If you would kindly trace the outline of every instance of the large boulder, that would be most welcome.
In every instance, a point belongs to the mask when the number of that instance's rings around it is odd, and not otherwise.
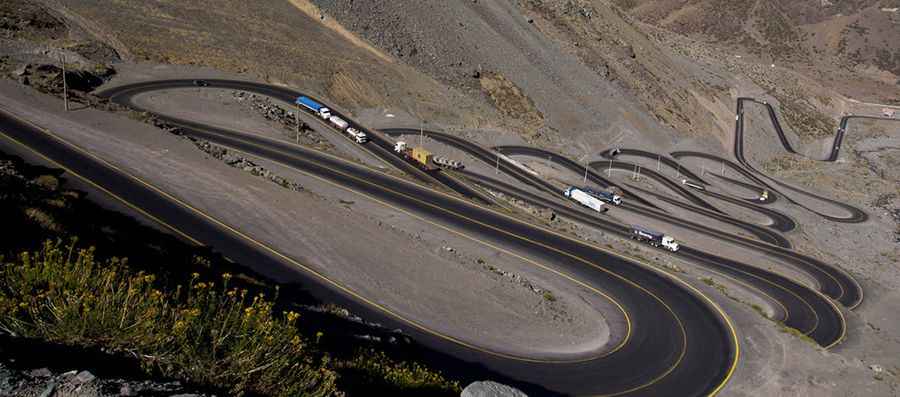
[[[519,390],[509,386],[490,381],[476,381],[465,387],[461,393],[461,397],[527,397],[527,395]]]

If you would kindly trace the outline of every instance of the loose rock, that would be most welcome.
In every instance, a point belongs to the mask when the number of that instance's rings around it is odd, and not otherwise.
[[[527,397],[527,395],[519,390],[512,387],[491,381],[477,381],[468,385],[461,393],[461,397]]]
[[[74,384],[80,385],[89,383],[96,379],[95,375],[88,371],[80,371],[71,382]]]

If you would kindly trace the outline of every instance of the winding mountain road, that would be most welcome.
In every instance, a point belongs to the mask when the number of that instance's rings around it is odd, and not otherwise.
[[[400,177],[292,143],[166,115],[156,115],[192,136],[258,157],[316,178],[485,245],[520,254],[615,304],[626,321],[627,333],[605,351],[573,355],[562,352],[537,356],[485,348],[475,341],[436,331],[417,319],[407,317],[343,285],[237,229],[88,152],[63,137],[0,111],[0,136],[5,146],[40,156],[185,238],[215,248],[234,260],[267,273],[290,274],[307,280],[314,295],[349,306],[365,317],[405,330],[427,347],[466,362],[472,362],[547,394],[656,396],[661,395],[690,396],[716,394],[727,384],[741,356],[738,335],[729,317],[713,301],[683,281],[649,264],[502,213],[482,191],[499,192],[624,239],[632,233],[629,226],[563,200],[559,188],[498,155],[544,157],[572,172],[586,173],[591,182],[603,187],[617,186],[629,199],[622,209],[671,223],[709,237],[751,249],[799,268],[817,282],[818,291],[774,272],[687,246],[672,255],[697,263],[710,272],[747,287],[770,305],[773,319],[798,330],[828,349],[844,340],[847,328],[843,313],[832,299],[851,309],[862,301],[862,288],[846,271],[790,250],[791,244],[781,233],[797,227],[789,217],[728,196],[710,192],[699,193],[756,211],[773,220],[770,225],[760,226],[738,220],[711,205],[697,195],[660,175],[654,177],[688,199],[686,203],[632,186],[618,186],[595,171],[557,153],[521,146],[506,146],[489,149],[446,133],[423,131],[430,137],[462,150],[534,189],[527,189],[466,170],[454,172],[461,178],[442,172],[424,172],[394,154],[388,136],[412,133],[404,129],[369,130],[338,113],[372,138],[363,148],[410,177]],[[142,82],[104,89],[96,94],[123,105],[154,113],[135,104],[135,96],[174,88],[195,87],[193,79]],[[245,81],[206,79],[206,86],[252,92],[290,103],[302,93],[286,88]],[[658,199],[745,230],[755,239],[732,234],[670,215],[653,204]],[[710,155],[683,152],[667,157],[652,155],[697,182],[709,184],[676,163],[679,157]],[[726,163],[760,186],[767,186],[738,155],[741,164]],[[635,165],[612,159],[612,166],[624,170]],[[857,212],[840,221],[861,221]],[[621,154],[651,156],[626,149]],[[736,143],[736,154],[743,151]]]

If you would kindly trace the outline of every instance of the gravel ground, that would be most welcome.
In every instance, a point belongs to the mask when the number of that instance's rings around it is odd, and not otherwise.
[[[68,371],[52,370],[45,367],[33,368],[22,368],[14,361],[9,362],[0,362],[0,394],[7,396],[52,396],[107,397],[155,396],[202,397],[215,395],[195,391],[177,381],[168,382],[153,380],[125,379],[121,378],[94,375],[91,371],[74,369]]]
[[[16,111],[42,124],[147,180],[292,256],[363,294],[435,329],[490,348],[513,353],[540,356],[550,353],[579,356],[602,349],[611,337],[605,317],[620,330],[616,313],[606,310],[609,304],[547,273],[484,246],[450,235],[394,210],[366,203],[365,198],[339,191],[321,195],[322,185],[310,180],[298,180],[309,192],[291,192],[200,155],[196,148],[181,139],[127,119],[87,109],[60,116],[45,111],[57,102],[7,82],[3,82],[6,107],[15,106]],[[480,267],[477,258],[483,258],[487,264],[525,278],[532,284],[552,292],[557,298],[553,303],[519,283]],[[447,245],[462,256],[448,255]],[[223,117],[231,117],[226,108],[220,108]],[[378,247],[379,255],[371,256],[372,248]]]

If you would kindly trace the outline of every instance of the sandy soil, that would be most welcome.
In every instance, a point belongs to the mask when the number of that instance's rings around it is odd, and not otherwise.
[[[60,115],[53,112],[61,107],[56,101],[4,80],[4,107],[14,107],[17,113],[51,129],[88,150],[145,179],[293,257],[366,296],[435,329],[496,350],[532,356],[545,356],[550,352],[565,355],[580,355],[601,350],[609,339],[616,340],[604,318],[608,318],[614,331],[621,329],[614,311],[606,311],[608,302],[517,259],[464,239],[456,238],[387,207],[372,211],[361,204],[345,205],[334,203],[335,197],[363,204],[365,198],[342,192],[332,193],[331,200],[321,187],[310,180],[301,181],[311,192],[293,193],[201,155],[190,143],[128,119],[87,109]],[[542,296],[471,263],[477,257],[515,274],[519,274],[559,298],[550,305]],[[462,256],[449,255],[444,245],[451,247]],[[376,246],[380,255],[370,255]],[[353,244],[347,244],[347,236],[352,236]]]

